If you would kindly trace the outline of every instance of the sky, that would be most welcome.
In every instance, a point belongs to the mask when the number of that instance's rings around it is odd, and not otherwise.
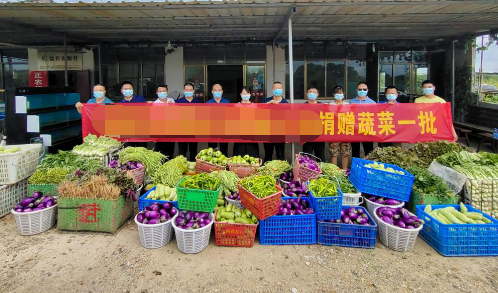
[[[493,45],[488,48],[488,49],[484,51],[483,60],[483,72],[486,73],[498,73],[498,47],[497,45]],[[476,72],[480,72],[480,68],[481,52],[479,51],[476,55],[476,59],[475,68]],[[476,40],[477,45],[481,47],[481,41],[483,40],[479,36]],[[484,44],[486,44],[489,37],[485,36],[484,39]]]

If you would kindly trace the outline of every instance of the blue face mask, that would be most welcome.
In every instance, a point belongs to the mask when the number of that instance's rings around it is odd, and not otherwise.
[[[123,94],[126,98],[127,97],[133,96],[133,90],[129,89],[125,89],[127,90],[123,90]]]
[[[386,98],[388,101],[393,101],[397,99],[397,98],[396,94],[388,94],[387,93]]]
[[[309,100],[316,100],[318,96],[316,93],[308,93],[307,96]]]
[[[93,91],[93,95],[96,99],[100,99],[104,97],[104,93],[101,91],[95,91],[94,93]]]
[[[218,99],[222,97],[222,92],[217,92],[219,91],[213,93],[214,98]]]
[[[193,97],[194,93],[195,92],[184,92],[185,97]]]
[[[367,91],[359,90],[358,92],[358,96],[361,97],[366,97],[368,92],[368,89]]]
[[[336,100],[343,100],[344,98],[344,94],[335,94],[334,97]]]
[[[250,99],[251,95],[247,94],[248,95],[241,95],[241,98],[246,101]]]
[[[426,88],[423,88],[423,91],[424,95],[432,95],[434,92],[434,88],[430,87]]]
[[[281,89],[277,89],[273,90],[273,95],[276,96],[282,96],[283,92],[283,90]]]
[[[157,94],[160,99],[166,99],[167,97],[167,92],[160,92]]]

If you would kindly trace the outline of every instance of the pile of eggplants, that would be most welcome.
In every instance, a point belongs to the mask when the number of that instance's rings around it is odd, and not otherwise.
[[[137,169],[144,167],[145,166],[141,163],[136,161],[131,161],[127,163],[120,166],[118,162],[118,160],[114,160],[109,163],[109,167],[112,168],[119,168],[124,171],[132,170]]]
[[[376,213],[380,220],[388,224],[393,225],[400,228],[407,229],[415,229],[419,227],[425,223],[421,219],[416,216],[412,214],[406,209],[401,207],[399,208],[393,208],[384,206],[376,209]]]
[[[181,211],[175,220],[175,224],[178,228],[188,230],[193,230],[202,228],[210,224],[212,220],[210,218],[210,213],[205,212],[185,211]]]
[[[292,171],[290,171],[283,173],[280,177],[281,183],[283,190],[283,194],[284,196],[293,197],[308,196],[308,189],[306,183],[294,179]]]
[[[167,202],[163,204],[155,203],[149,206],[145,207],[143,211],[140,212],[137,216],[137,220],[139,223],[152,225],[154,224],[158,224],[166,222],[172,219],[178,212],[178,211],[171,202]]]
[[[311,158],[305,155],[300,155],[299,154],[298,159],[299,164],[312,170],[319,172],[321,171],[319,165],[318,167],[318,163]]]
[[[370,201],[378,204],[385,205],[390,205],[392,206],[401,204],[402,202],[397,200],[386,198],[381,197],[372,195],[370,195],[366,198]]]
[[[236,192],[232,192],[229,196],[226,197],[231,200],[235,200],[240,201],[241,199],[240,200],[240,195],[238,191],[234,191]]]
[[[340,223],[343,224],[364,225],[363,226],[372,224],[369,221],[368,215],[364,209],[359,207],[349,207],[351,208],[343,209],[341,212],[341,219],[331,220],[326,220],[326,222]]]
[[[310,202],[304,199],[298,198],[293,198],[289,199],[285,199],[287,200],[282,199],[279,210],[277,214],[278,215],[305,215],[314,214],[314,209],[310,206]]]
[[[56,198],[52,196],[43,196],[43,193],[39,191],[35,191],[31,197],[24,198],[21,202],[14,207],[14,211],[19,213],[34,212],[42,210],[53,206],[57,204]]]

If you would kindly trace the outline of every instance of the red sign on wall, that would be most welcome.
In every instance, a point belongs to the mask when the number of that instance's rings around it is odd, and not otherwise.
[[[29,87],[48,87],[48,76],[47,71],[30,71],[29,74]]]

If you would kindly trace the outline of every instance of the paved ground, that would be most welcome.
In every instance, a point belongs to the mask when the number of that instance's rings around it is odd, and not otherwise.
[[[211,242],[207,249],[196,255],[184,255],[177,249],[175,240],[161,249],[147,250],[140,245],[138,233],[134,224],[130,222],[115,235],[88,233],[66,233],[53,229],[42,234],[27,237],[18,235],[13,217],[9,215],[0,220],[0,292],[173,292],[382,292],[467,292],[471,293],[486,292],[494,293],[498,291],[498,258],[446,258],[440,255],[419,238],[413,251],[403,253],[391,251],[378,242],[375,249],[366,250],[315,245],[297,246],[261,246],[257,244],[252,248],[219,247],[215,245],[213,231]]]

